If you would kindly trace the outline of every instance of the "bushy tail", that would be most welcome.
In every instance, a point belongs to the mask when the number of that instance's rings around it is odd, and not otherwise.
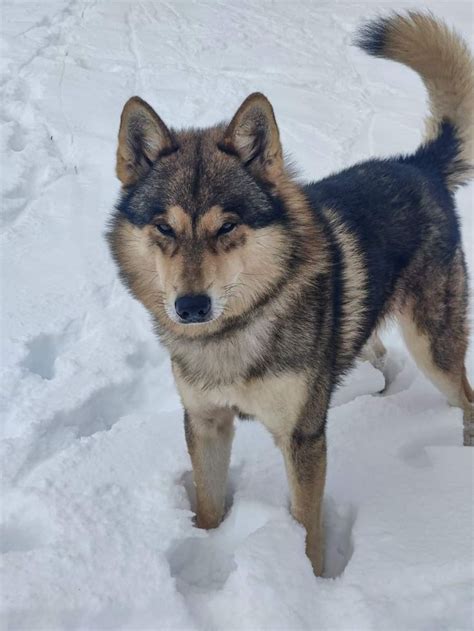
[[[424,145],[419,150],[428,159],[439,161],[438,165],[450,190],[467,183],[474,173],[474,60],[464,40],[445,24],[427,13],[409,12],[377,19],[363,26],[357,35],[356,44],[369,54],[403,63],[417,72],[421,77],[428,91],[430,111],[426,121]]]

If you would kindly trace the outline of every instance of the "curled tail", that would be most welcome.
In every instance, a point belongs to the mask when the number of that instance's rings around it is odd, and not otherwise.
[[[430,112],[426,122],[424,143],[411,160],[422,165],[436,166],[451,191],[466,183],[474,176],[474,61],[465,41],[444,23],[425,13],[409,12],[405,15],[395,14],[369,22],[360,29],[355,43],[366,52],[374,56],[390,59],[404,64],[416,71],[421,77],[428,91]]]

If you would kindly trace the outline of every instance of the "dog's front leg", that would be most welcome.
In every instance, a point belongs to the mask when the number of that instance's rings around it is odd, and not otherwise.
[[[290,436],[281,443],[288,477],[291,495],[291,510],[294,518],[306,528],[306,552],[312,564],[314,572],[317,576],[322,575],[324,562],[324,540],[322,520],[322,504],[326,472],[326,441],[324,427],[323,417],[312,430],[306,423],[298,424]]]
[[[305,371],[267,378],[264,382],[264,388],[260,388],[258,402],[260,406],[256,414],[273,435],[284,456],[291,497],[291,510],[293,515],[306,529],[306,551],[316,575],[322,575],[324,554],[322,523],[322,506],[326,469],[326,450],[325,423],[330,395],[330,389],[324,378],[319,376],[311,378]]]
[[[185,409],[185,431],[187,446],[192,462],[197,504],[196,511],[196,525],[201,528],[208,529],[217,527],[221,521],[224,514],[227,477],[230,458],[232,440],[234,431],[233,422],[234,413],[228,408],[213,408],[197,410]]]

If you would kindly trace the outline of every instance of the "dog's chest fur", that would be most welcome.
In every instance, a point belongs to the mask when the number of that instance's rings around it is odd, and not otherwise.
[[[265,358],[269,351],[273,327],[269,322],[259,319],[242,330],[230,335],[223,335],[203,342],[199,340],[176,341],[170,344],[170,350],[173,363],[179,366],[181,374],[188,382],[197,386],[204,390],[210,390],[216,387],[230,386],[242,382],[255,364]]]
[[[172,349],[173,368],[176,381],[184,406],[189,410],[200,410],[215,407],[233,408],[241,414],[260,419],[277,439],[290,418],[295,419],[297,410],[305,396],[308,376],[304,370],[293,371],[288,370],[275,373],[270,370],[253,379],[247,376],[252,367],[258,362],[264,361],[271,350],[272,328],[268,321],[260,320],[233,336],[219,338],[204,345],[196,341],[188,342],[181,348],[177,345]]]

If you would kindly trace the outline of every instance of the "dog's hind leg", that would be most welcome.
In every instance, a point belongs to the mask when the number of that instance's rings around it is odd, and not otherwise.
[[[400,313],[399,320],[404,338],[408,348],[418,366],[438,389],[447,397],[449,404],[463,409],[464,429],[464,445],[474,446],[474,416],[473,393],[468,381],[464,363],[468,340],[467,319],[466,315],[467,305],[466,276],[460,252],[453,259],[448,269],[440,270],[426,275],[418,289],[406,303]]]
[[[371,363],[372,366],[384,373],[386,356],[387,352],[384,345],[376,331],[374,331],[362,349],[360,354],[360,358]]]
[[[385,385],[379,393],[385,393],[390,384],[389,377],[386,364],[387,352],[383,343],[378,335],[377,331],[374,331],[362,349],[359,356],[363,361],[367,361],[376,369],[382,372],[385,381]]]
[[[448,340],[453,346],[450,359],[442,367],[436,360],[436,344],[443,344],[443,339],[433,339],[427,331],[423,331],[409,315],[404,315],[400,320],[404,338],[408,348],[418,366],[431,381],[446,397],[451,405],[459,407],[463,410],[464,430],[464,446],[474,446],[474,418],[473,393],[467,378],[462,349],[462,343],[447,334]]]

